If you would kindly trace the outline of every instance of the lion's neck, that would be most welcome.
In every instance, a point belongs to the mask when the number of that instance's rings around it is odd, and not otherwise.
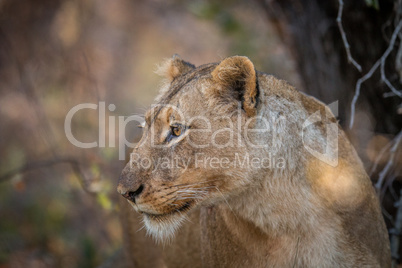
[[[308,254],[317,255],[317,260],[320,254],[327,254],[327,251],[332,250],[337,251],[339,241],[337,241],[339,224],[334,216],[318,205],[319,203],[316,198],[307,185],[303,184],[301,179],[295,178],[289,179],[277,177],[278,178],[268,178],[261,181],[260,184],[250,188],[248,192],[227,201],[231,211],[234,215],[252,223],[256,228],[266,234],[269,240],[278,241],[287,241],[282,245],[276,245],[275,247],[283,250],[281,254],[287,254],[289,258],[294,254],[294,250],[297,244],[299,252],[304,250]],[[312,260],[314,263],[314,256],[312,256]]]
[[[311,194],[307,186],[303,185],[296,179],[290,180],[282,178],[268,178],[261,181],[252,187],[246,192],[235,198],[229,204],[235,213],[239,214],[243,218],[251,220],[258,228],[267,233],[280,233],[284,231],[288,232],[293,230],[300,231],[300,228],[309,228],[306,218],[316,217],[316,210],[311,201]],[[289,183],[300,184],[296,185],[290,186]]]

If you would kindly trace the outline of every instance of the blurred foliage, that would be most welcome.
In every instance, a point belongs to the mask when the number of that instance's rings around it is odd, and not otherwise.
[[[157,93],[161,78],[154,74],[156,64],[176,53],[186,60],[196,65],[218,61],[230,55],[246,55],[253,61],[257,69],[283,78],[300,88],[300,83],[293,62],[268,23],[264,11],[253,1],[222,0],[169,1],[155,0],[146,1],[116,0],[36,0],[22,1],[0,0],[0,131],[0,268],[17,267],[94,267],[101,263],[121,247],[122,237],[118,216],[118,197],[115,191],[117,180],[126,161],[119,159],[119,135],[125,134],[127,140],[137,140],[140,133],[134,122],[127,125],[126,130],[116,127],[109,132],[109,117],[117,118],[143,113]],[[67,140],[64,129],[65,116],[71,108],[80,103],[98,103],[116,104],[116,110],[105,110],[106,148],[78,149]],[[84,142],[98,141],[99,131],[99,110],[86,110],[75,114],[71,131],[77,139]],[[360,147],[359,153],[372,160],[389,141],[389,137],[363,129],[359,136],[361,140],[373,140]],[[3,182],[1,180],[2,174],[37,161],[57,159],[64,156],[74,158],[79,164],[78,170],[71,164],[61,162],[19,173]],[[375,8],[378,3],[374,0],[365,2]],[[114,141],[115,146],[110,146],[109,140]]]
[[[198,17],[203,19],[212,20],[219,25],[226,34],[235,34],[244,35],[245,31],[244,30],[239,22],[236,17],[227,10],[227,6],[222,2],[190,2],[189,5],[189,10]]]
[[[378,0],[365,0],[365,1],[367,5],[367,6],[375,8],[377,10],[379,10],[379,5]]]
[[[235,1],[189,1],[69,0],[38,0],[20,1],[6,0],[0,2],[0,131],[0,262],[0,268],[13,267],[96,267],[121,247],[122,235],[118,217],[116,183],[125,161],[119,159],[118,136],[124,132],[128,141],[138,139],[140,131],[130,122],[125,129],[114,128],[109,132],[110,117],[128,116],[137,113],[142,114],[157,93],[161,78],[153,73],[156,64],[176,53],[196,65],[218,61],[224,57],[236,54],[249,56],[259,69],[284,77],[296,84],[298,80],[292,62],[267,24],[263,12],[252,3]],[[71,108],[80,103],[97,103],[116,104],[115,111],[105,110],[106,148],[78,149],[67,140],[64,129],[65,116]],[[85,142],[98,141],[99,109],[79,111],[73,118],[72,133],[79,140]],[[71,163],[53,161],[47,166],[35,166],[38,162],[63,158],[70,157],[79,163],[78,170]],[[32,168],[2,181],[1,176],[26,164],[30,164]],[[108,146],[111,139],[116,146]]]
[[[239,55],[247,55],[252,58],[256,58],[255,64],[261,64],[258,60],[257,56],[259,49],[256,45],[259,42],[253,42],[258,33],[255,32],[255,28],[246,29],[246,24],[240,20],[245,19],[236,14],[239,2],[237,1],[192,1],[187,3],[187,9],[196,16],[201,19],[210,21],[219,26],[223,35],[234,40],[229,50]]]

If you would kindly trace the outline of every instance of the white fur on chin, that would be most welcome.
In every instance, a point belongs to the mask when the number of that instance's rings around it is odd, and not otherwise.
[[[148,235],[152,237],[157,243],[167,244],[171,242],[174,237],[175,233],[180,227],[186,218],[184,214],[172,215],[162,221],[163,220],[154,220],[145,214],[143,218],[143,223],[146,229]]]

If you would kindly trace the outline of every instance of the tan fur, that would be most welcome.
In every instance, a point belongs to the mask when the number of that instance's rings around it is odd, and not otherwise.
[[[324,104],[299,92],[285,82],[267,74],[256,72],[249,58],[236,56],[228,58],[217,64],[209,64],[194,68],[188,63],[178,68],[183,61],[172,60],[163,67],[171,84],[157,97],[159,106],[147,111],[143,138],[133,152],[134,158],[123,170],[117,190],[130,201],[122,203],[122,219],[124,223],[127,258],[137,267],[390,267],[390,254],[388,236],[377,199],[370,181],[357,154],[337,124],[336,119]],[[320,159],[312,155],[305,147],[321,152],[326,149],[327,125],[336,125],[338,144],[337,150]],[[270,166],[237,165],[236,161],[245,157],[253,160],[269,159]],[[170,129],[177,124],[188,126],[180,137],[167,139]],[[320,121],[306,127],[302,124],[317,112],[322,116]],[[163,165],[161,159],[179,158],[175,166]],[[212,158],[229,159],[226,166],[213,164]],[[132,164],[145,159],[153,159],[148,167]],[[336,166],[327,161],[337,154]],[[134,193],[141,189],[133,200],[128,193]],[[141,217],[146,227],[137,232],[142,226]],[[200,158],[209,164],[199,163]],[[244,132],[246,125],[250,131]]]
[[[244,96],[243,97],[243,107],[245,111],[248,116],[253,116],[257,113],[255,108],[257,95],[256,74],[254,66],[250,60],[246,57],[231,57],[224,60],[219,64],[211,74],[213,78],[216,83],[220,88],[214,92],[222,95],[233,92],[226,89],[230,88],[234,89],[237,87],[243,87]]]
[[[169,82],[172,82],[174,79],[182,74],[192,70],[194,67],[193,65],[189,63],[184,61],[176,54],[172,58],[165,60],[162,64],[157,67],[156,73],[167,78]]]

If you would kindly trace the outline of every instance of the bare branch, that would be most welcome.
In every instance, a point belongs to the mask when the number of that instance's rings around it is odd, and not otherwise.
[[[343,42],[347,55],[348,61],[354,65],[359,72],[362,72],[362,68],[353,58],[350,51],[350,46],[347,40],[347,39],[342,23],[342,19],[343,7],[344,5],[343,0],[338,0],[339,5],[338,14],[336,19],[342,38]]]
[[[396,137],[394,139],[393,143],[394,143],[392,147],[391,147],[389,159],[386,165],[382,171],[380,172],[378,181],[377,182],[375,185],[375,187],[379,193],[385,177],[390,169],[393,165],[396,151],[402,139],[402,131],[400,131]]]
[[[393,259],[393,267],[396,267],[396,263],[395,261],[399,259],[399,252],[400,236],[402,229],[402,189],[400,192],[400,198],[398,202],[397,203],[398,208],[397,211],[395,223],[395,227],[391,230],[391,255]]]
[[[369,175],[371,178],[373,174],[376,170],[379,162],[382,158],[384,154],[391,146],[393,142],[394,141],[390,141],[390,142],[386,144],[387,145],[383,147],[380,152],[376,158],[372,167],[369,173]]]
[[[355,111],[355,106],[360,93],[361,84],[370,78],[380,65],[381,65],[381,78],[387,85],[391,89],[394,94],[400,96],[400,98],[402,94],[392,86],[388,80],[385,76],[385,74],[383,75],[384,70],[383,67],[385,60],[393,49],[394,47],[396,38],[402,27],[402,21],[400,21],[398,25],[395,29],[392,35],[390,44],[382,56],[377,61],[372,67],[369,72],[358,80],[356,84],[355,92],[351,105],[351,120],[348,128],[352,128],[354,123]]]
[[[354,123],[355,111],[355,106],[360,93],[361,84],[365,81],[369,79],[373,74],[379,66],[381,62],[381,59],[379,59],[372,67],[368,73],[359,79],[358,80],[356,84],[355,92],[354,96],[352,100],[351,107],[351,119],[350,123],[349,128],[352,128]]]
[[[57,156],[56,139],[53,131],[47,114],[44,108],[44,105],[41,104],[41,99],[39,98],[32,80],[28,74],[24,64],[19,58],[16,54],[14,48],[10,42],[8,37],[0,26],[0,36],[3,40],[6,49],[6,53],[11,56],[19,77],[20,88],[23,93],[30,104],[38,121],[41,126],[42,127],[38,128],[42,138],[44,142],[48,147],[51,153],[55,156]]]
[[[398,35],[401,30],[402,26],[402,20],[400,20],[392,35],[389,46],[381,58],[381,78],[385,83],[391,90],[394,94],[402,98],[402,93],[394,88],[393,86],[387,78],[385,74],[385,67],[384,69],[386,59],[393,49],[395,44],[396,39]]]
[[[44,168],[59,164],[69,164],[75,174],[79,180],[84,190],[87,190],[85,176],[81,170],[79,162],[77,160],[70,157],[58,157],[58,158],[28,163],[20,167],[10,171],[0,176],[0,183],[1,183],[13,178],[15,175],[33,170]]]
[[[392,92],[389,92],[383,93],[383,98],[387,98],[397,96],[394,92],[390,91]],[[402,94],[402,91],[400,91],[398,92]]]

